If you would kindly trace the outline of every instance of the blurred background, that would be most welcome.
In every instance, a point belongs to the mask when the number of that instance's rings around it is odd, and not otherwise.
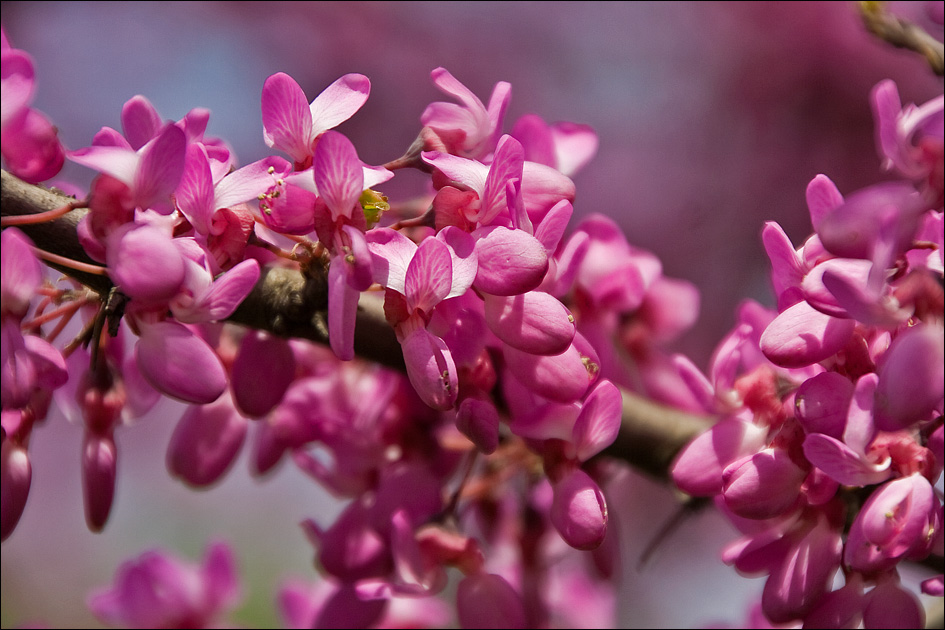
[[[424,106],[443,97],[430,82],[429,71],[442,65],[486,102],[497,80],[513,84],[506,129],[523,113],[589,124],[600,134],[599,155],[576,176],[575,218],[598,211],[617,220],[633,245],[653,251],[663,262],[665,274],[693,282],[703,295],[699,322],[674,347],[705,367],[713,347],[734,323],[734,308],[746,296],[773,306],[760,230],[767,219],[779,222],[797,245],[811,232],[803,191],[815,174],[826,173],[844,194],[881,179],[867,94],[883,78],[896,80],[904,103],[922,103],[942,92],[942,83],[917,55],[880,43],[864,30],[853,2],[637,2],[312,2],[2,2],[2,25],[12,45],[33,55],[39,85],[35,105],[55,122],[68,149],[86,147],[101,126],[120,128],[120,106],[137,93],[151,100],[165,119],[178,119],[197,105],[212,110],[208,134],[228,140],[243,165],[266,156],[259,109],[261,87],[268,76],[282,70],[296,79],[311,99],[343,73],[360,72],[372,79],[372,96],[358,114],[340,127],[367,163],[381,164],[400,155],[417,135]],[[169,403],[118,437],[121,460],[115,510],[103,534],[88,534],[82,514],[78,460],[81,431],[54,412],[29,444],[35,470],[30,499],[18,528],[2,547],[2,625],[97,626],[82,604],[89,589],[109,583],[121,560],[158,545],[197,559],[207,539],[222,538],[234,543],[243,572],[247,599],[236,620],[251,627],[279,625],[271,602],[278,579],[289,574],[314,579],[311,549],[296,524],[305,517],[327,522],[339,507],[288,465],[262,483],[250,480],[244,457],[223,483],[205,492],[193,492],[170,480],[164,469],[164,448],[180,409]],[[760,593],[762,581],[742,579],[718,561],[718,551],[735,533],[710,511],[690,519],[641,571],[636,566],[641,552],[675,509],[673,494],[658,484],[633,476],[615,498],[626,561],[615,623],[622,626],[670,628],[743,623],[751,598]],[[941,28],[928,21],[926,2],[892,2],[890,9],[941,35]],[[417,191],[421,179],[406,172],[382,188],[394,200]],[[69,165],[62,176],[85,186],[92,173]]]

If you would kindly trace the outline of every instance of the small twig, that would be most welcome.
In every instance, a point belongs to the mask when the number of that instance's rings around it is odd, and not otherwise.
[[[886,10],[884,2],[870,1],[862,1],[858,3],[861,16],[868,30],[879,38],[896,47],[913,51],[924,56],[932,69],[939,76],[945,75],[945,44],[937,40],[929,33],[910,21],[897,17]]]

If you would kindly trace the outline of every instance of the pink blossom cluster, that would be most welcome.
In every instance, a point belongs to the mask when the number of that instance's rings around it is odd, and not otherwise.
[[[641,326],[659,328],[665,318],[642,307],[664,282],[656,257],[631,248],[608,219],[595,215],[564,240],[573,209],[573,174],[596,153],[597,137],[589,127],[525,116],[506,134],[501,133],[512,87],[499,82],[487,106],[443,68],[432,71],[433,84],[455,102],[434,102],[421,114],[422,132],[404,156],[383,167],[366,165],[337,126],[355,114],[370,96],[370,81],[360,74],[344,75],[311,101],[289,75],[275,74],[263,84],[261,104],[265,143],[291,158],[272,156],[241,168],[225,141],[206,135],[210,112],[197,108],[178,121],[166,121],[144,96],[134,96],[121,109],[121,130],[103,127],[85,148],[64,152],[69,161],[97,170],[87,199],[68,206],[87,208],[76,236],[94,265],[74,263],[85,273],[106,274],[116,289],[101,299],[75,282],[46,280],[33,244],[10,223],[3,231],[3,539],[11,536],[27,502],[31,476],[28,441],[53,400],[83,429],[81,469],[88,527],[103,530],[113,506],[119,466],[115,430],[150,410],[161,394],[187,404],[166,452],[169,472],[191,487],[214,485],[230,468],[252,431],[252,472],[261,477],[287,458],[348,505],[334,522],[304,521],[323,578],[317,597],[287,586],[282,599],[291,625],[380,624],[397,606],[422,616],[422,599],[446,589],[451,569],[459,572],[455,611],[462,626],[525,627],[569,612],[538,585],[566,578],[589,592],[613,573],[614,536],[607,537],[606,469],[589,461],[615,440],[621,417],[620,375],[609,346],[624,326],[614,323],[602,334],[592,317],[608,312],[612,323],[639,311]],[[198,575],[156,552],[122,568],[113,589],[94,598],[92,607],[106,623],[137,626],[217,623],[216,579],[231,582],[229,571],[207,569]],[[328,348],[225,323],[271,267],[295,269],[313,279],[326,268]],[[377,300],[403,349],[404,374],[354,360],[354,328],[360,304]],[[431,175],[422,215],[404,216],[375,189],[406,167]],[[4,84],[4,148],[38,156],[5,115],[29,100]],[[562,575],[560,558],[593,549],[598,558]],[[26,74],[24,55],[8,55],[4,38],[4,77]],[[60,341],[74,317],[82,328],[74,341]],[[594,265],[605,250],[612,271]],[[57,166],[29,180],[44,181],[59,171]]]
[[[111,514],[119,469],[115,431],[147,412],[162,395],[186,404],[165,453],[168,472],[189,487],[204,488],[224,478],[245,445],[253,475],[262,478],[287,460],[346,504],[334,520],[306,519],[302,524],[320,581],[286,581],[277,598],[283,621],[292,628],[459,624],[463,627],[610,626],[619,542],[608,519],[607,486],[615,477],[615,463],[596,457],[618,437],[626,390],[680,408],[724,417],[680,455],[672,474],[679,487],[694,496],[712,496],[746,534],[724,554],[741,572],[769,574],[762,605],[769,620],[817,625],[919,623],[922,613],[899,583],[897,563],[942,553],[942,503],[932,484],[942,472],[942,100],[903,109],[891,82],[874,93],[880,153],[898,179],[843,196],[825,176],[814,178],[807,195],[815,234],[798,250],[774,222],[763,233],[778,299],[777,313],[746,302],[737,326],[716,351],[709,376],[663,347],[696,321],[700,295],[689,282],[666,277],[656,255],[631,245],[610,218],[592,212],[570,230],[576,192],[572,177],[597,153],[598,137],[588,126],[525,115],[504,131],[512,86],[500,81],[485,103],[445,69],[432,70],[432,83],[450,100],[433,102],[420,114],[421,131],[404,155],[381,166],[366,164],[339,126],[359,112],[371,94],[369,78],[346,73],[311,100],[288,74],[274,73],[262,86],[261,115],[264,143],[279,153],[241,167],[226,141],[207,135],[210,112],[196,107],[178,121],[164,119],[144,96],[133,96],[121,109],[121,130],[103,127],[85,148],[65,152],[45,118],[30,108],[33,65],[3,37],[3,157],[9,169],[31,183],[55,177],[64,158],[97,172],[86,198],[36,220],[44,221],[76,208],[87,208],[75,234],[93,265],[71,261],[83,273],[105,275],[115,289],[101,297],[73,281],[47,279],[32,243],[5,216],[2,237],[2,538],[12,535],[27,503],[31,477],[29,442],[54,401],[82,430],[81,471],[87,526],[100,532]],[[221,625],[239,597],[235,563],[226,546],[213,545],[199,568],[153,551],[120,567],[113,587],[92,596],[89,606],[104,623],[130,627],[204,627]],[[272,270],[288,270],[325,287],[324,312],[308,312],[313,327],[326,332],[328,347],[226,322]],[[359,313],[372,307],[382,313],[402,351],[403,372],[359,360],[353,342]],[[390,202],[379,189],[404,168],[429,176],[418,199]],[[941,576],[925,583],[926,592],[942,594]],[[594,618],[581,609],[587,601],[600,603]],[[454,592],[455,607],[431,597]],[[835,591],[838,568],[846,581]]]
[[[767,575],[761,603],[767,619],[775,623],[803,622],[804,627],[923,627],[924,611],[915,595],[902,585],[897,567],[906,560],[919,561],[943,553],[943,511],[941,491],[933,487],[943,470],[943,403],[945,348],[943,325],[943,99],[902,107],[895,84],[885,80],[872,91],[879,154],[895,178],[843,196],[824,174],[813,178],[806,193],[814,234],[796,249],[777,223],[767,223],[761,235],[772,266],[772,280],[779,306],[775,312],[748,301],[739,310],[737,327],[717,346],[707,378],[683,357],[676,362],[695,398],[722,419],[678,454],[672,476],[680,489],[694,496],[712,497],[744,536],[724,549],[723,559],[745,575]],[[922,592],[941,597],[943,585],[941,573],[922,582]]]

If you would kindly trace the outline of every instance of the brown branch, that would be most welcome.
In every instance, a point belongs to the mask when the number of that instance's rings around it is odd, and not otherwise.
[[[858,3],[861,16],[867,29],[879,38],[896,47],[913,51],[924,56],[932,69],[937,75],[942,76],[945,71],[945,45],[919,26],[907,20],[899,18],[887,11],[884,2],[872,1],[862,1]]]
[[[327,306],[327,283],[324,273],[310,273],[308,277],[293,269],[271,267],[264,270],[256,287],[227,321],[274,333],[284,337],[294,337],[327,344],[326,310]],[[666,481],[673,457],[686,443],[711,424],[712,419],[693,415],[654,403],[636,394],[624,392],[622,428],[615,443],[603,453],[627,462],[639,470]],[[355,350],[358,356],[403,371],[403,355],[392,329],[387,323],[379,300],[362,299],[355,330]],[[2,193],[0,201],[3,217],[31,215],[59,208],[75,200],[60,192],[28,184],[1,170],[2,176]],[[88,210],[75,209],[52,221],[18,226],[40,248],[74,260],[95,264],[85,253],[77,240],[76,225]],[[113,285],[107,276],[84,273],[67,267],[55,267],[107,298]]]

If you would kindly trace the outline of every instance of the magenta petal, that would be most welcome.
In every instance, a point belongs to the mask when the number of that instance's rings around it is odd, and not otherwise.
[[[444,341],[424,328],[420,328],[410,334],[401,342],[409,380],[423,401],[433,409],[444,410],[452,408],[455,403],[458,392],[457,371],[450,352]]]
[[[550,209],[536,229],[534,233],[535,237],[543,244],[545,248],[550,254],[554,253],[567,228],[573,213],[573,206],[568,200],[562,200]]]
[[[554,401],[567,403],[582,398],[593,378],[589,373],[582,354],[573,343],[566,351],[558,355],[536,355],[521,351],[509,346],[505,347],[503,351],[508,367],[512,375],[534,393]]]
[[[288,340],[259,331],[249,331],[243,338],[231,369],[231,389],[238,408],[245,414],[252,417],[260,417],[270,412],[282,399],[290,384],[294,381],[296,373],[296,361]]]
[[[816,525],[791,547],[785,557],[774,568],[766,582],[762,596],[762,606],[767,618],[773,623],[785,623],[802,617],[812,610],[827,591],[839,567],[843,544],[840,533],[821,516]]]
[[[206,405],[192,405],[185,412],[177,424],[168,447],[166,462],[169,472],[190,486],[197,487],[209,486],[221,478],[232,465],[245,439],[247,428],[247,420],[238,414],[229,396],[221,396],[216,402]]]
[[[342,216],[349,218],[352,216],[352,211],[364,189],[364,177],[361,163],[358,158],[356,150],[350,140],[340,133],[333,131],[328,131],[321,137],[316,148],[313,161],[314,180],[320,196],[331,210],[332,218],[336,219]]]
[[[114,232],[108,240],[107,257],[110,277],[123,292],[130,297],[147,302],[159,302],[168,300],[176,295],[185,277],[185,266],[181,253],[167,233],[156,227],[128,224],[127,228]]]
[[[531,162],[525,161],[523,169],[522,192],[526,207],[532,215],[533,222],[539,223],[547,212],[562,200],[573,202],[575,197],[575,186],[572,180],[553,168]]]
[[[496,450],[499,440],[499,416],[494,404],[490,401],[473,398],[465,398],[459,405],[455,422],[458,429],[475,444],[479,451],[485,454],[490,454]]]
[[[806,192],[806,199],[813,228],[817,231],[823,218],[843,203],[843,198],[836,186],[829,178],[822,174],[818,174],[808,185]]]
[[[183,131],[175,125],[168,125],[160,134],[141,149],[140,162],[136,171],[133,186],[137,206],[143,209],[153,209],[163,214],[168,214],[174,210],[170,197],[179,184],[184,170],[187,147],[186,139]]]
[[[176,192],[177,203],[180,210],[199,234],[206,235],[210,234],[210,224],[214,207],[214,187],[208,158],[205,150],[201,144],[191,144],[187,149],[185,168],[179,185]]]
[[[364,600],[360,598],[353,583],[344,583],[338,589],[324,604],[315,619],[311,627],[327,629],[342,628],[366,628],[371,627],[380,619],[388,604],[388,599],[372,599]]]
[[[575,446],[577,460],[586,461],[613,443],[619,431],[622,417],[623,400],[620,392],[614,384],[607,380],[603,379],[598,382],[587,396],[574,427],[572,441]]]
[[[138,167],[139,157],[135,152],[128,147],[118,146],[92,146],[71,152],[67,155],[71,161],[114,177],[129,187],[133,187],[135,180],[135,174]]]
[[[302,89],[295,80],[285,73],[276,73],[265,81],[262,92],[261,102],[264,137],[267,146],[281,150],[290,155],[295,162],[304,162],[312,154],[313,128],[312,117],[308,102]]]
[[[799,388],[795,396],[795,406],[796,416],[807,433],[821,433],[839,439],[843,434],[849,405],[853,395],[854,385],[848,378],[836,372],[824,372],[805,381]]]
[[[30,301],[42,282],[42,270],[39,262],[32,250],[32,242],[17,228],[4,229],[0,238],[0,275],[2,275],[2,284],[0,290],[0,309],[4,316],[11,314],[19,318],[23,317],[28,310]]]
[[[764,445],[767,432],[766,429],[734,417],[729,417],[722,420],[697,437],[685,447],[675,459],[671,472],[673,480],[681,490],[693,496],[710,496],[721,492],[723,486],[722,477],[723,469],[738,459],[755,452]]]
[[[339,359],[347,361],[354,359],[354,333],[360,292],[350,286],[347,278],[346,264],[340,256],[336,255],[330,264],[328,276],[329,291],[328,310],[328,323],[330,347]]]
[[[477,230],[474,235],[477,239],[476,247],[479,265],[474,285],[481,291],[495,295],[514,295],[535,289],[542,281],[548,268],[548,256],[543,244],[533,236],[521,230],[515,230],[499,226],[491,226]]]
[[[804,441],[803,446],[805,457],[814,465],[840,484],[861,487],[876,484],[888,479],[891,474],[890,467],[891,461],[888,457],[882,464],[873,464],[867,461],[864,455],[853,451],[850,447],[836,439],[827,435],[815,433],[807,436]]]
[[[89,529],[94,532],[101,531],[109,516],[113,500],[117,470],[117,450],[112,436],[102,436],[86,433],[83,446],[82,469],[83,493],[86,519]]]
[[[775,293],[780,305],[786,292],[799,286],[804,277],[805,269],[803,263],[789,238],[780,225],[775,222],[767,222],[762,231],[762,241],[771,264],[771,275]],[[791,299],[789,295],[786,299]]]
[[[905,629],[926,627],[926,614],[921,602],[915,594],[899,586],[894,579],[880,584],[866,595],[866,604],[863,610],[863,622],[865,628],[900,628]]]
[[[525,150],[525,159],[552,167],[556,166],[555,148],[550,127],[540,116],[533,114],[526,114],[518,119],[513,126],[510,135],[519,140]]]
[[[289,234],[301,235],[306,234],[314,230],[314,210],[317,199],[316,194],[302,187],[287,183],[276,190],[280,193],[278,197],[268,197],[265,201],[260,203],[263,219],[268,227],[278,232]]]
[[[0,447],[0,475],[2,475],[2,485],[0,485],[0,497],[2,497],[2,506],[0,510],[0,540],[6,540],[14,530],[22,514],[26,504],[31,483],[31,463],[26,449],[14,444],[12,439],[4,438]]]
[[[527,624],[524,604],[521,597],[509,583],[499,575],[483,573],[476,573],[463,578],[457,586],[457,612],[461,628],[506,629],[527,628]]]
[[[164,321],[142,327],[142,334],[135,348],[135,354],[140,371],[152,386],[165,394],[189,403],[204,404],[215,401],[226,388],[227,376],[219,357],[205,341],[182,324],[172,321]]]
[[[817,311],[805,302],[799,302],[779,314],[765,330],[760,339],[761,349],[767,358],[780,367],[796,368],[808,366],[828,358],[843,348],[852,337],[855,326],[855,320],[835,318]]]
[[[521,143],[511,136],[505,135],[500,139],[494,155],[494,160],[489,169],[481,199],[481,206],[479,214],[475,219],[482,225],[489,225],[497,215],[507,208],[506,197],[506,182],[515,179],[521,180],[524,163],[524,153]]]
[[[723,471],[723,496],[726,506],[739,516],[746,518],[760,520],[779,516],[792,507],[798,499],[801,486],[808,473],[796,465],[785,450],[768,448],[756,454],[732,464]]]
[[[452,268],[452,261],[449,248],[439,238],[427,237],[420,244],[407,269],[405,280],[405,294],[408,310],[420,310],[427,314],[431,313],[433,308],[449,294],[451,288]]]
[[[461,183],[477,193],[481,198],[484,193],[486,182],[489,172],[489,167],[477,161],[445,153],[423,151],[421,155],[423,161],[437,169],[452,181]]]
[[[596,482],[581,469],[575,468],[553,485],[554,496],[549,516],[553,524],[566,543],[577,549],[588,550],[598,547],[603,541],[607,529],[608,513],[604,496]]]
[[[449,294],[445,297],[450,298],[459,296],[464,294],[474,282],[478,269],[478,256],[476,250],[476,241],[470,234],[454,226],[447,226],[437,233],[436,238],[447,244],[449,248],[452,268],[452,279]]]
[[[503,297],[484,294],[484,309],[485,319],[489,327],[498,338],[513,347],[532,354],[548,355],[559,354],[569,347],[574,337],[576,329],[573,317],[568,309],[554,296],[540,291],[531,291],[522,294]]]
[[[206,587],[204,605],[214,611],[224,610],[238,603],[241,594],[237,564],[232,551],[225,543],[218,542],[210,544],[205,553],[200,569],[201,577]]]
[[[355,73],[350,73],[339,78],[321,92],[310,104],[313,136],[317,136],[326,130],[331,129],[352,117],[364,104],[369,97],[371,86],[369,79],[363,75]]]
[[[276,180],[288,174],[291,170],[291,165],[282,158],[275,156],[271,156],[248,165],[228,174],[217,183],[215,189],[214,208],[227,208],[237,204],[249,201],[268,191]],[[273,169],[272,174],[268,169]]]
[[[867,284],[866,278],[855,278],[844,274],[835,269],[829,268],[823,274],[823,284],[835,299],[839,306],[845,311],[847,316],[867,325],[890,329],[895,329],[907,321],[912,315],[914,309],[910,307],[900,308],[897,301],[891,296],[881,295]]]
[[[131,98],[123,105],[121,115],[122,129],[131,147],[136,151],[142,147],[160,132],[163,122],[160,116],[148,99],[140,95]]]
[[[924,324],[905,330],[896,337],[884,356],[879,367],[879,380],[876,392],[875,421],[878,429],[888,431],[903,429],[929,418],[933,410],[940,407],[945,390],[945,333],[940,325]]]
[[[347,247],[350,249],[345,251],[344,261],[346,266],[347,280],[350,287],[359,291],[367,290],[373,282],[372,256],[367,243],[364,232],[347,223],[341,228],[347,239]]]

